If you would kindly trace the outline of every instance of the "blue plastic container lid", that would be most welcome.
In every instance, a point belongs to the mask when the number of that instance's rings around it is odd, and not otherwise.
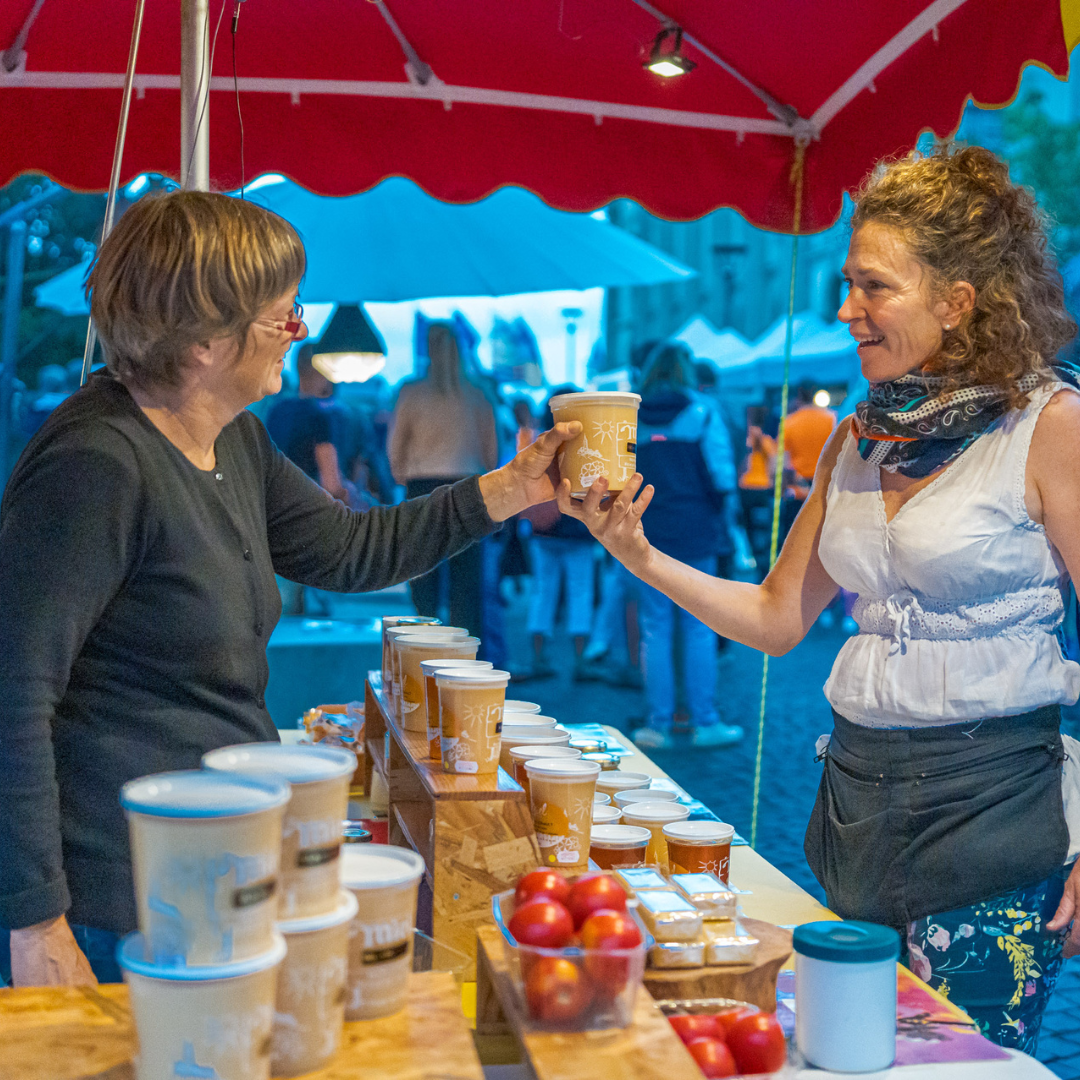
[[[145,940],[142,934],[136,931],[125,936],[117,946],[116,959],[123,970],[143,977],[169,981],[196,982],[236,978],[261,972],[273,967],[283,960],[287,951],[284,936],[274,932],[272,947],[265,953],[234,963],[204,966],[168,965],[155,964],[145,959],[146,953]]]
[[[201,770],[185,770],[156,774],[133,780],[123,785],[119,800],[125,810],[158,817],[181,818],[219,818],[260,812],[286,804],[291,796],[290,784],[274,776],[250,777],[230,773]]]
[[[813,958],[841,963],[865,963],[899,959],[900,941],[897,930],[879,924],[857,921],[820,921],[797,926],[793,934],[793,945],[796,953]]]
[[[293,784],[301,784],[334,779],[353,774],[357,766],[357,758],[354,752],[341,747],[294,744],[285,745],[279,742],[264,742],[228,746],[205,754],[202,759],[203,767],[208,770],[262,776],[277,776]]]

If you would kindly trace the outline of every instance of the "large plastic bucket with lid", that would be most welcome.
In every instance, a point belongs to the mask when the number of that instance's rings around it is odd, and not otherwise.
[[[274,947],[283,819],[290,796],[290,784],[274,777],[254,777],[197,770],[153,774],[124,784],[120,799],[128,818],[139,929],[145,937],[150,962],[175,966],[218,966],[265,954]]]
[[[134,1063],[136,1080],[168,1080],[175,1077],[233,1080],[268,1080],[271,1067],[271,1035],[279,970],[287,949],[282,938],[274,933],[268,951],[241,962],[202,968],[156,965],[148,959],[143,935],[134,932],[121,941],[116,954],[129,990],[131,1011],[138,1038],[138,1049]]]
[[[293,792],[283,822],[278,919],[287,919],[317,915],[332,911],[338,902],[339,878],[337,863],[342,840],[343,821],[347,816],[349,789],[357,759],[352,751],[341,747],[293,745],[268,742],[227,747],[205,754],[201,763],[208,770],[282,779],[290,783]]]

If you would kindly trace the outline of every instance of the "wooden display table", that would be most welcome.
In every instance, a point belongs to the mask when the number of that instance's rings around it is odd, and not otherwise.
[[[514,1010],[515,996],[499,930],[492,925],[478,930],[477,969],[477,1036],[515,1035],[523,1061],[528,1062],[538,1080],[684,1080],[701,1080],[701,1072],[660,1010],[643,988],[636,997],[633,1023],[627,1028],[578,1033],[532,1033],[522,1030],[522,1019]]]
[[[475,979],[476,928],[491,921],[491,895],[511,887],[522,874],[540,865],[530,809],[524,790],[503,770],[487,777],[445,773],[439,764],[429,761],[426,736],[402,730],[385,708],[381,692],[381,674],[375,670],[368,675],[365,692],[365,791],[372,791],[371,776],[376,769],[385,779],[389,793],[389,839],[392,844],[410,847],[421,855],[427,867],[419,901],[418,929],[473,959],[465,979]]]
[[[0,1079],[5,1080],[133,1080],[132,1056],[136,1047],[125,985],[108,985],[93,989],[0,989]],[[421,1080],[483,1080],[483,1074],[461,1006],[459,989],[449,973],[413,974],[406,1008],[392,1017],[346,1024],[341,1049],[329,1066],[304,1076],[309,1080]]]

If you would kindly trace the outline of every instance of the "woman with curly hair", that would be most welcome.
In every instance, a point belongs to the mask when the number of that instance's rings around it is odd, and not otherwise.
[[[1064,808],[1060,708],[1080,697],[1080,665],[1064,659],[1056,637],[1068,577],[1080,576],[1080,402],[1075,373],[1055,360],[1077,329],[1064,310],[1061,281],[1047,248],[1045,223],[1029,191],[1010,183],[1007,167],[985,149],[971,148],[913,156],[878,169],[858,195],[844,274],[850,290],[838,314],[855,338],[870,392],[853,417],[841,422],[822,455],[810,494],[771,573],[761,585],[715,579],[660,553],[649,542],[641,518],[653,495],[638,477],[603,511],[603,480],[576,506],[564,481],[559,505],[582,518],[599,540],[634,573],[724,635],[778,656],[799,643],[840,586],[859,595],[853,613],[860,631],[843,646],[824,690],[834,713],[834,733],[818,741],[825,768],[805,841],[808,860],[838,915],[894,926],[906,942],[910,966],[967,1011],[990,1039],[1031,1052],[1064,956],[1080,951],[1079,807]]]

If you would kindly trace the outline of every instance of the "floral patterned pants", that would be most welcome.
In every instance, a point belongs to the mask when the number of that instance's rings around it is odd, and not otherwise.
[[[1044,927],[1054,914],[1062,896],[1064,883],[1072,867],[1066,867],[1041,883],[984,900],[972,906],[916,920],[908,927],[906,965],[921,979],[968,1013],[985,1037],[998,1044],[1034,1055],[1043,1015],[1061,969],[1067,931],[1049,932]]]

